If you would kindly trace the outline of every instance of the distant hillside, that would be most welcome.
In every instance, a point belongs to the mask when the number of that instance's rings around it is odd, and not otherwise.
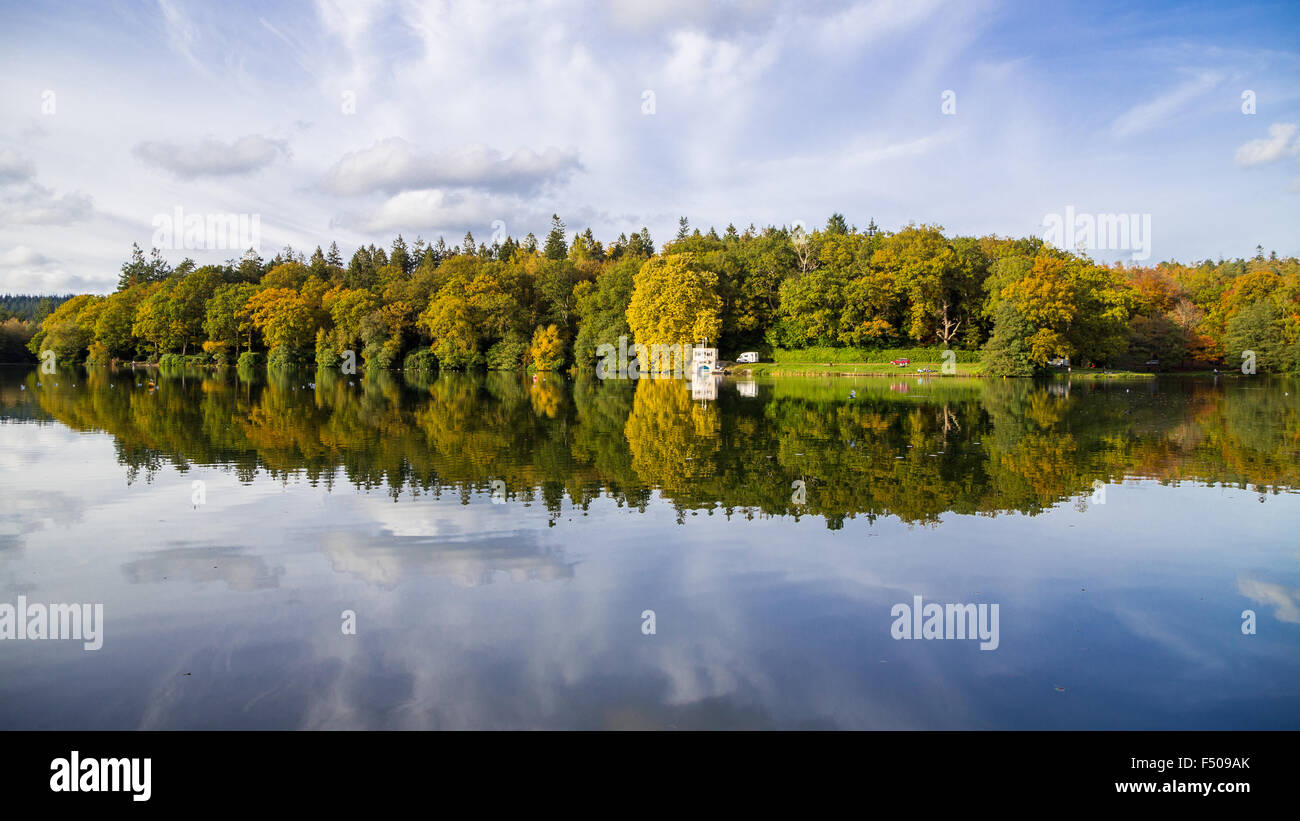
[[[28,320],[39,321],[52,312],[61,304],[71,298],[74,294],[58,295],[20,295],[2,294],[0,298],[0,323],[11,317]]]

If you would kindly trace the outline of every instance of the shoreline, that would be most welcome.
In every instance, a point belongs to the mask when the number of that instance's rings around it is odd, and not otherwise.
[[[732,376],[764,377],[808,376],[866,377],[879,378],[908,377],[925,377],[971,379],[1023,378],[1028,379],[1056,378],[1102,380],[1142,380],[1165,376],[1215,376],[1212,372],[1204,370],[1157,372],[1153,371],[1104,370],[1053,371],[1030,377],[998,377],[984,373],[981,363],[956,363],[956,373],[943,373],[939,363],[921,363],[922,367],[930,368],[925,372],[905,369],[883,363],[759,363],[759,367],[729,368],[725,374]]]
[[[1000,377],[983,373],[982,363],[958,363],[956,373],[944,373],[937,367],[922,372],[873,363],[758,363],[744,368],[731,367],[715,371],[715,375],[738,378],[826,377],[873,378],[892,378],[905,377],[959,379],[1024,379],[1035,380],[1052,379],[1104,381],[1147,380],[1163,377],[1194,378],[1235,378],[1245,376],[1234,370],[1219,371],[1196,369],[1162,371],[1082,370],[1067,372],[1055,370],[1026,377]],[[218,371],[237,368],[235,364],[191,363],[175,366],[161,366],[157,363],[120,361],[107,364],[78,363],[78,368],[119,368],[129,370],[179,371],[184,370]],[[572,377],[576,374],[571,369],[544,372],[527,369],[499,369],[494,372],[511,372],[525,375],[549,373]],[[39,367],[39,363],[3,362],[1,367]],[[296,370],[314,371],[319,369],[312,365],[302,364],[290,368]],[[491,372],[495,369],[476,369],[449,371],[454,373]],[[403,368],[383,369],[394,374],[408,372]],[[1295,376],[1291,374],[1262,373],[1258,376]],[[364,365],[358,368],[356,376],[363,376],[366,370]],[[261,363],[256,366],[259,370],[269,370],[267,364]],[[439,374],[435,371],[411,371]]]

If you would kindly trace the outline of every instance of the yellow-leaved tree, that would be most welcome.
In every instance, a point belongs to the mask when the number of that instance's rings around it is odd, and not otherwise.
[[[653,345],[683,344],[688,349],[696,341],[717,339],[722,325],[721,315],[722,305],[718,290],[717,273],[701,268],[693,253],[679,253],[663,258],[652,258],[643,265],[634,277],[634,289],[626,314],[636,344]]]
[[[535,367],[538,371],[549,371],[558,369],[563,365],[565,350],[565,341],[558,326],[553,324],[545,326],[539,326],[534,334],[529,353]]]

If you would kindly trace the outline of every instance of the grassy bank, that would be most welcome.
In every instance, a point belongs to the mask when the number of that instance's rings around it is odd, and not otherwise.
[[[732,375],[769,376],[819,375],[864,376],[977,376],[982,375],[983,363],[955,363],[956,374],[943,374],[941,362],[913,362],[907,366],[901,367],[885,362],[862,362],[858,363],[842,362],[782,362],[776,363],[737,364],[731,368]],[[917,368],[929,368],[933,373],[919,374]]]
[[[1068,373],[1056,372],[1056,376],[1073,380],[1089,379],[1094,380],[1141,380],[1154,378],[1159,374],[1149,371],[1129,371],[1112,369],[1108,370],[1096,369],[1078,369]]]
[[[943,374],[941,362],[913,362],[902,368],[887,362],[777,362],[734,365],[731,369],[731,375],[760,377],[773,376],[862,376],[883,377],[906,376],[940,376],[979,377],[986,376],[982,363],[956,362],[956,374]],[[1076,380],[1146,380],[1156,378],[1159,374],[1155,372],[1112,369],[1076,369],[1071,372],[1052,370],[1049,375]],[[1210,371],[1189,373],[1185,375],[1211,375]],[[917,368],[929,368],[931,373],[919,374]]]

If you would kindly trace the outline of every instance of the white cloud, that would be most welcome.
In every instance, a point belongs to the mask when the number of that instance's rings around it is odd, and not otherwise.
[[[32,183],[23,192],[0,199],[0,223],[6,222],[25,225],[65,225],[89,219],[94,211],[90,196],[75,192],[57,195],[49,189]]]
[[[666,25],[700,24],[708,20],[710,4],[688,0],[660,0],[660,2],[649,3],[642,0],[611,0],[604,8],[611,22],[622,27],[637,29],[643,29]]]
[[[336,194],[356,194],[377,191],[393,192],[405,190],[448,187],[459,187],[525,193],[532,193],[551,183],[562,182],[582,167],[575,152],[550,147],[539,153],[523,147],[506,158],[500,151],[477,145],[442,154],[424,154],[402,138],[389,138],[363,150],[350,152],[337,162],[327,176],[326,187]]]
[[[1263,606],[1275,608],[1274,615],[1279,621],[1291,623],[1300,623],[1300,592],[1282,585],[1248,577],[1238,578],[1238,593]]]
[[[1269,137],[1249,141],[1238,148],[1235,155],[1235,162],[1242,166],[1251,166],[1273,162],[1288,154],[1300,153],[1300,139],[1292,144],[1292,139],[1297,132],[1298,126],[1292,123],[1276,123],[1269,126]]]
[[[12,267],[21,266],[25,267],[42,266],[52,264],[53,261],[34,249],[24,245],[19,245],[0,255],[0,267]]]
[[[170,141],[145,141],[136,145],[132,152],[144,162],[168,171],[180,179],[192,179],[204,176],[224,176],[244,174],[264,168],[282,156],[290,156],[287,142],[256,135],[248,135],[227,143],[211,138],[192,144]]]
[[[11,148],[0,148],[0,185],[26,181],[34,177],[35,171],[33,163]]]
[[[356,227],[368,232],[388,232],[402,230],[428,230],[441,229],[454,232],[458,227],[474,225],[490,225],[491,221],[505,215],[510,209],[503,206],[495,206],[489,199],[478,196],[432,189],[404,191],[390,198],[372,213],[356,221]]]

